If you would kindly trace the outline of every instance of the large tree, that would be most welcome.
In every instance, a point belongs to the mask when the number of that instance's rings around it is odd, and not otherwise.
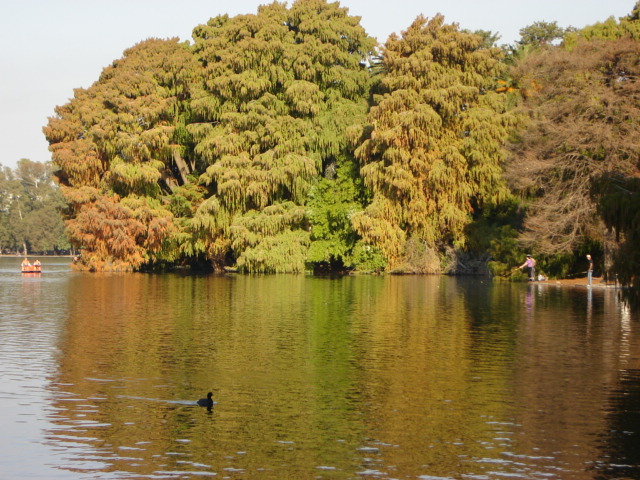
[[[199,179],[208,189],[210,195],[197,210],[195,221],[204,238],[208,256],[215,264],[222,264],[231,253],[241,270],[269,272],[303,271],[311,239],[309,221],[321,221],[317,215],[306,216],[304,206],[311,188],[325,171],[335,171],[340,175],[347,170],[335,168],[338,163],[348,161],[346,127],[364,117],[367,107],[366,99],[370,78],[363,63],[375,43],[359,24],[359,18],[350,16],[346,9],[324,0],[299,0],[289,9],[278,3],[260,7],[256,15],[219,16],[194,30],[195,51],[204,68],[203,86],[194,93],[193,108],[200,120],[187,126],[197,142],[195,152],[208,166]],[[315,190],[315,199],[326,190],[320,187]],[[330,256],[341,255],[338,248]]]
[[[528,115],[528,121],[513,149],[509,170],[512,186],[521,193],[529,205],[521,239],[524,245],[546,254],[569,253],[590,242],[604,242],[604,229],[592,197],[593,180],[603,176],[636,174],[638,165],[638,147],[640,143],[639,84],[636,80],[640,74],[639,43],[627,36],[611,40],[581,40],[570,49],[562,47],[547,48],[536,51],[520,62],[513,72],[520,84],[536,85],[524,99],[523,110]]]
[[[220,16],[194,29],[192,47],[170,40],[148,40],[126,51],[124,57],[106,69],[93,87],[77,90],[72,101],[58,109],[45,130],[70,209],[68,226],[73,242],[86,249],[82,264],[89,269],[135,269],[165,261],[207,262],[216,269],[233,263],[243,271],[302,271],[311,243],[339,239],[342,244],[330,250],[327,260],[345,262],[354,243],[354,232],[329,232],[312,226],[326,223],[324,204],[340,197],[326,193],[348,182],[356,186],[345,132],[349,124],[360,121],[366,113],[370,77],[364,62],[376,43],[344,8],[324,0],[300,0],[288,8],[280,2],[260,7],[256,15]],[[313,186],[313,198],[321,204],[308,216],[305,204]],[[320,173],[337,172],[329,190]],[[348,220],[330,223],[334,230],[351,229]],[[337,201],[351,203],[359,199],[354,197]],[[348,209],[336,207],[344,218]]]
[[[353,216],[354,227],[368,246],[381,250],[388,260],[390,269],[398,268],[407,253],[407,246],[425,245],[432,252],[447,245],[463,246],[465,237],[464,229],[471,222],[474,211],[499,202],[507,197],[508,192],[502,180],[502,145],[507,135],[511,119],[506,112],[504,96],[495,92],[495,83],[501,72],[500,50],[486,47],[481,36],[460,30],[456,24],[445,24],[443,16],[438,15],[429,20],[419,16],[401,37],[393,35],[384,46],[383,61],[387,73],[382,82],[382,94],[377,96],[368,118],[368,125],[356,135],[359,146],[356,153],[362,164],[361,172],[367,185],[373,192],[373,202],[363,211]]]
[[[566,34],[576,30],[572,27],[565,28],[558,26],[557,22],[537,21],[519,31],[521,37],[517,44],[521,46],[531,45],[530,46],[538,47],[548,45],[563,39]]]
[[[71,241],[84,249],[83,264],[88,269],[134,269],[162,258],[162,243],[180,230],[174,225],[173,214],[168,206],[173,194],[179,195],[190,182],[188,175],[192,166],[183,158],[188,149],[184,125],[188,119],[189,84],[198,73],[198,65],[187,46],[175,40],[160,40],[150,39],[125,51],[123,58],[104,69],[98,81],[88,89],[77,89],[71,102],[58,108],[44,130],[49,142],[63,193],[70,206],[68,225]],[[118,229],[121,222],[127,223],[130,228]]]

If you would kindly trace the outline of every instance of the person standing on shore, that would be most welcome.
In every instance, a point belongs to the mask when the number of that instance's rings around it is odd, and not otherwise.
[[[517,268],[520,268],[527,267],[530,281],[535,281],[535,268],[536,262],[529,253],[528,255],[527,253],[525,262],[520,266]]]
[[[587,254],[586,256],[588,263],[587,277],[588,281],[588,287],[592,287],[592,278],[594,265],[593,264],[593,260],[590,254]]]

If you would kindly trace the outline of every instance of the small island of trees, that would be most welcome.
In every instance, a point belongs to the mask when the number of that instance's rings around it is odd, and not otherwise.
[[[88,89],[77,89],[70,102],[57,108],[44,129],[64,204],[63,211],[69,242],[83,252],[78,268],[123,271],[168,269],[184,266],[254,273],[321,271],[411,273],[452,273],[505,275],[533,251],[546,275],[562,276],[579,269],[585,253],[595,254],[600,270],[632,285],[639,259],[640,131],[640,1],[626,17],[608,20],[579,30],[541,21],[524,28],[516,45],[496,47],[497,36],[486,31],[470,32],[438,15],[418,18],[404,31],[379,46],[339,2],[297,0],[289,7],[279,3],[260,6],[256,14],[216,17],[194,28],[192,45],[173,39],[148,39],[128,49]]]

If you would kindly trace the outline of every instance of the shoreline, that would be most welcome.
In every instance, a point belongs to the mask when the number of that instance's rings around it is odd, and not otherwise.
[[[546,285],[566,287],[577,287],[588,288],[587,277],[582,278],[562,279],[549,279],[541,281],[537,281],[520,282],[534,285]],[[606,289],[624,289],[623,286],[614,282],[606,282],[600,277],[594,277],[591,288]],[[76,256],[71,254],[51,255],[37,255],[31,254],[26,257],[56,258],[72,258]],[[0,258],[25,258],[20,254],[0,254]],[[367,273],[359,272],[358,275],[380,275],[379,273]],[[225,273],[236,273],[231,269],[225,267]],[[424,275],[422,274],[404,274],[407,275]],[[392,274],[384,273],[382,275],[394,275]],[[447,275],[445,274],[435,274],[438,275]],[[353,276],[353,273],[348,274]],[[493,279],[492,277],[487,277]]]
[[[589,288],[586,276],[585,278],[571,279],[550,279],[543,281],[529,282],[533,284],[550,285],[569,287],[578,287]],[[606,282],[600,277],[594,277],[590,288],[609,289],[622,289],[622,287],[614,282]]]
[[[56,258],[74,257],[75,255],[68,254],[62,255],[58,255],[36,254],[28,254],[26,257],[37,257]],[[25,256],[24,256],[20,254],[0,254],[0,257],[15,258],[25,258]]]

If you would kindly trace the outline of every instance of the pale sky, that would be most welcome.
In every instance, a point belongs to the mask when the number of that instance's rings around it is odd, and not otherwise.
[[[124,50],[148,38],[178,38],[190,41],[193,28],[220,14],[236,15],[256,12],[258,5],[272,2],[269,0],[0,0],[0,164],[13,168],[21,157],[42,163],[51,159],[42,130],[57,105],[63,105],[73,98],[73,88],[88,87],[97,80],[102,69],[121,57]],[[420,13],[429,18],[441,12],[447,23],[458,23],[461,28],[489,30],[501,34],[500,44],[511,44],[519,39],[519,30],[537,21],[557,22],[562,27],[573,26],[578,28],[604,20],[611,16],[618,18],[630,13],[637,0],[344,0],[339,3],[349,9],[349,14],[361,17],[361,26],[382,44],[392,32],[402,33]]]

